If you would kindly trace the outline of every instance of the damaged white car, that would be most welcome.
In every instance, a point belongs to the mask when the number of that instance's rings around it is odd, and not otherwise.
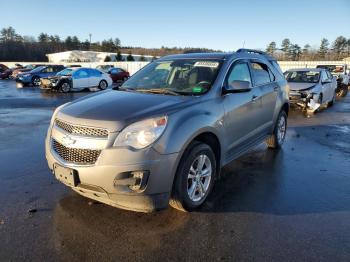
[[[320,68],[310,69],[312,68],[304,68],[300,69],[291,69],[285,72],[284,74],[289,86],[290,90],[289,94],[290,104],[299,106],[299,107],[310,112],[314,112],[324,106],[328,107],[333,105],[335,101],[336,93],[336,80],[328,70]]]

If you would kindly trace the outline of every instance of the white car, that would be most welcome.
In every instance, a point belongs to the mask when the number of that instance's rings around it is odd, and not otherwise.
[[[313,69],[307,68],[303,68],[301,69],[291,69],[285,72],[284,74],[289,86],[290,90],[289,96],[290,104],[295,104],[301,107],[306,110],[314,112],[322,106],[332,106],[335,100],[336,94],[336,89],[337,85],[336,80],[328,70],[320,68]]]
[[[104,90],[111,86],[113,82],[109,74],[96,69],[91,68],[77,67],[73,67],[64,69],[55,76],[50,77],[41,79],[40,88],[45,89],[52,89],[63,92],[67,92],[75,90],[83,90],[83,89],[96,87],[100,89],[100,90]]]

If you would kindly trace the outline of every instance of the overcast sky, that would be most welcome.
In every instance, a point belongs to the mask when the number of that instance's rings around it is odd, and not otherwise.
[[[69,35],[76,35],[82,40],[88,39],[91,32],[93,42],[113,37],[119,37],[123,45],[149,47],[173,46],[186,47],[203,47],[228,51],[234,50],[244,45],[248,48],[265,48],[269,42],[276,41],[279,46],[283,38],[290,38],[291,42],[302,46],[307,43],[313,46],[318,46],[323,36],[331,42],[340,34],[350,39],[350,0],[299,0],[281,1],[275,0],[258,1],[246,0],[242,1],[226,0],[173,0],[169,1],[147,0],[100,0],[96,1],[80,0],[61,0],[57,1],[39,0],[17,0],[1,2],[0,28],[11,26],[22,35],[31,35],[36,36],[40,33],[57,34],[64,38]]]

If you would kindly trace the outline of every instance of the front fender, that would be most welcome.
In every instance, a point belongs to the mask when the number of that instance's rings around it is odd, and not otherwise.
[[[154,146],[155,150],[162,154],[180,153],[180,156],[186,148],[193,140],[197,136],[204,133],[209,132],[215,135],[218,139],[221,145],[223,144],[222,138],[224,137],[223,122],[224,110],[222,104],[211,104],[202,103],[194,108],[191,107],[184,109],[169,116],[168,125],[164,134]]]

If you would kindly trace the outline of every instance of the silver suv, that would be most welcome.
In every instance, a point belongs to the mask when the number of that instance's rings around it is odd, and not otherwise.
[[[264,140],[269,148],[280,148],[285,138],[289,105],[287,83],[275,59],[260,51],[245,49],[241,49],[234,53],[209,53],[174,55],[164,57],[149,64],[130,78],[117,90],[108,90],[96,95],[87,96],[61,106],[54,112],[46,138],[46,156],[49,166],[56,178],[83,196],[117,207],[137,211],[148,212],[165,208],[170,204],[179,210],[191,211],[199,207],[207,198],[210,193],[222,167]]]

